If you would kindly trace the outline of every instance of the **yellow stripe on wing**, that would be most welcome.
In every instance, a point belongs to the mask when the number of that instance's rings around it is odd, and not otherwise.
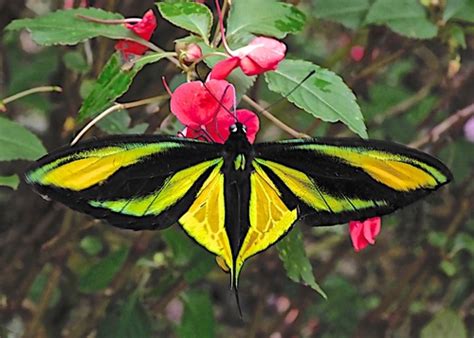
[[[81,152],[66,156],[43,166],[30,173],[28,178],[30,182],[78,191],[83,190],[91,187],[104,181],[120,169],[134,164],[146,157],[164,151],[173,147],[179,147],[179,143],[151,143],[149,144],[129,144],[122,146],[113,146]]]
[[[221,161],[211,173],[204,183],[197,195],[194,202],[188,210],[179,220],[179,222],[188,235],[195,239],[201,245],[211,252],[222,258],[222,259],[230,270],[233,266],[233,262],[230,244],[225,228],[225,212],[224,189],[224,176],[220,171],[223,162]]]
[[[329,156],[336,157],[352,166],[357,167],[363,170],[375,180],[395,190],[402,191],[408,191],[423,188],[433,188],[442,183],[447,182],[447,177],[437,169],[423,162],[407,156],[375,150],[367,150],[362,148],[342,147],[323,145],[303,145],[296,148],[313,150]]]

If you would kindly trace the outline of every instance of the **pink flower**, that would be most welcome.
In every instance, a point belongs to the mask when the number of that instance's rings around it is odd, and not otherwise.
[[[464,128],[464,133],[465,137],[469,142],[474,143],[474,117],[471,117],[464,125],[463,130]]]
[[[286,45],[283,43],[275,39],[264,37],[256,37],[246,46],[234,51],[230,51],[230,57],[217,63],[211,71],[210,78],[215,79],[225,79],[235,68],[240,67],[244,74],[249,76],[261,74],[268,71],[277,69],[279,63],[284,59],[286,51]]]
[[[360,62],[363,58],[365,54],[365,49],[364,47],[359,45],[356,45],[351,48],[350,53],[351,59],[356,62]]]
[[[156,18],[152,10],[146,12],[141,20],[133,24],[127,22],[125,27],[132,31],[137,35],[145,40],[150,40],[153,33],[157,26]],[[116,50],[121,51],[125,59],[129,59],[130,55],[143,55],[149,48],[137,42],[128,40],[121,40],[116,43],[115,48]]]
[[[234,51],[229,48],[226,39],[222,13],[220,7],[219,1],[215,0],[219,18],[219,25],[221,32],[223,45],[229,57],[217,63],[213,68],[209,76],[210,79],[225,79],[235,68],[240,67],[244,74],[249,76],[261,74],[268,71],[277,69],[279,63],[284,59],[286,51],[286,45],[276,39],[265,37],[255,37],[248,45]]]
[[[354,249],[357,252],[365,248],[370,244],[372,245],[375,244],[375,239],[380,232],[381,228],[381,217],[374,217],[361,221],[349,221],[349,227],[350,235]]]
[[[190,138],[201,138],[220,143],[224,143],[230,135],[229,127],[237,121],[245,125],[249,142],[253,142],[259,129],[259,120],[255,113],[245,109],[241,109],[233,112],[233,107],[235,100],[235,89],[230,83],[224,80],[209,80],[204,83],[197,81],[188,82],[179,86],[171,95],[170,107],[172,112],[186,127],[183,131],[184,136]]]

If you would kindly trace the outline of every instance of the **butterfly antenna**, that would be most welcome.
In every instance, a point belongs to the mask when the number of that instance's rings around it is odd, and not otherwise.
[[[316,73],[316,70],[313,70],[307,74],[298,84],[287,93],[279,99],[269,105],[261,110],[262,111],[267,110],[277,104],[284,100],[300,87],[303,83],[307,81],[310,77]]]
[[[235,107],[236,101],[235,94],[235,90],[233,86],[230,85],[226,87],[223,94],[219,100],[213,93],[212,93],[208,87],[207,87],[205,82],[202,82],[205,88],[209,93],[218,103],[221,108],[222,108],[234,118],[235,122],[238,122],[235,112]],[[234,112],[231,112],[228,108],[224,106],[222,102],[229,88],[230,88],[234,89],[234,96],[233,94],[234,99],[233,102]]]

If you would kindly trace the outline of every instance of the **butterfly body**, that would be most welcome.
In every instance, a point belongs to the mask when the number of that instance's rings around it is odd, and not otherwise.
[[[121,136],[87,142],[55,151],[40,159],[26,174],[26,179],[39,193],[79,211],[107,221],[113,225],[134,230],[151,229],[162,229],[177,223],[199,244],[218,257],[231,273],[232,284],[237,287],[239,274],[246,260],[275,243],[288,232],[298,219],[311,226],[332,225],[387,214],[425,196],[451,180],[451,173],[440,161],[422,152],[389,142],[353,139],[301,139],[255,144],[248,143],[243,124],[231,126],[229,139],[223,144],[212,143],[174,137],[153,135]]]

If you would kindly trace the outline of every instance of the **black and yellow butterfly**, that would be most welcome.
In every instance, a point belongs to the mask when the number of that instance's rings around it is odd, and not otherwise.
[[[389,142],[355,139],[297,139],[251,145],[247,140],[244,125],[237,123],[230,127],[230,135],[225,145],[175,137],[147,135],[114,137],[91,141],[57,150],[40,159],[26,174],[26,180],[41,194],[58,201],[74,209],[108,221],[112,225],[133,230],[162,229],[178,223],[190,237],[217,257],[231,273],[232,284],[236,289],[242,266],[248,258],[266,249],[285,235],[298,219],[311,226],[338,224],[389,213],[425,196],[451,180],[451,173],[440,161],[422,152]]]

